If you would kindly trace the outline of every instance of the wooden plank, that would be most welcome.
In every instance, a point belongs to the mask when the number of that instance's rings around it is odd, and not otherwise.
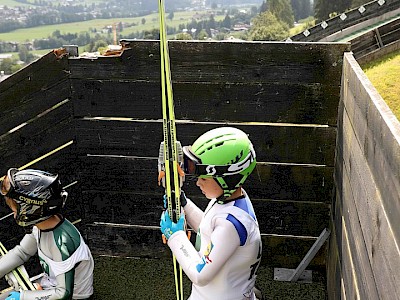
[[[9,130],[23,122],[28,120],[45,110],[69,97],[69,85],[67,80],[68,72],[64,71],[68,68],[68,61],[66,57],[59,59],[51,52],[27,66],[11,76],[7,81],[3,81],[0,85],[0,109],[2,113],[2,118],[0,118],[0,125],[3,133]]]
[[[331,232],[328,249],[327,256],[327,267],[326,271],[327,277],[327,289],[328,299],[340,299],[341,283],[341,266],[340,259],[338,251],[338,244],[339,240],[336,234],[336,230],[335,226],[336,224],[330,224],[335,228]]]
[[[345,56],[346,61],[345,70],[349,81],[346,87],[356,95],[353,99],[345,102],[346,110],[351,111],[350,116],[353,114],[356,118],[349,117],[352,122],[358,142],[362,151],[362,155],[365,156],[369,167],[374,175],[375,183],[381,194],[384,208],[388,212],[387,216],[392,228],[400,228],[400,219],[397,212],[400,212],[400,204],[397,200],[400,193],[400,183],[398,179],[400,176],[400,145],[398,138],[400,135],[400,125],[397,119],[372,85],[353,58]],[[400,241],[400,231],[395,229],[394,234],[397,241]]]
[[[294,41],[302,41],[315,42],[319,41],[325,37],[350,27],[356,24],[359,24],[370,19],[376,18],[382,16],[386,13],[396,10],[399,6],[399,0],[386,0],[382,6],[376,1],[372,1],[363,5],[365,9],[364,13],[360,13],[357,7],[345,12],[346,18],[343,20],[340,19],[341,14],[324,21],[329,25],[327,27],[323,28],[320,23],[308,29],[310,33],[307,37],[302,32],[290,38]]]
[[[357,198],[357,191],[354,190],[354,178],[349,178],[346,172],[343,175],[344,187],[343,202],[343,206],[342,210],[347,213],[343,215],[343,220],[346,225],[345,228],[348,232],[342,236],[346,236],[347,242],[349,244],[351,260],[352,260],[352,270],[355,274],[353,276],[357,282],[358,292],[360,295],[360,299],[379,299],[379,297],[373,271],[369,257],[369,249],[366,248],[370,246],[370,244],[364,240],[368,239],[367,232],[363,231],[363,222],[361,225],[359,219],[366,210],[358,211],[356,202],[361,198]]]
[[[376,185],[370,170],[361,151],[360,147],[356,141],[349,119],[345,115],[343,124],[345,131],[344,139],[339,147],[343,147],[342,154],[343,152],[344,171],[342,174],[342,180],[344,181],[343,210],[347,212],[344,216],[348,231],[350,247],[355,250],[357,254],[353,258],[357,275],[363,277],[358,281],[362,291],[368,290],[368,294],[373,294],[372,286],[377,284],[379,294],[383,294],[387,291],[395,291],[397,288],[395,271],[400,265],[400,261],[394,258],[399,257],[399,252],[383,206],[381,195],[376,189]],[[380,284],[374,281],[370,283],[372,277],[377,281],[379,277],[386,279]],[[380,261],[379,265],[374,261]],[[374,265],[372,271],[369,269]],[[364,259],[364,255],[369,256]]]
[[[0,167],[0,173],[5,174],[6,170],[11,167],[20,167],[61,146],[71,140],[74,136],[74,130],[72,126],[72,105],[69,101],[55,109],[46,112],[29,121],[28,123],[16,130],[7,134],[3,134],[0,139],[0,154],[3,162]]]
[[[344,51],[348,51],[349,44],[319,44],[313,45],[272,42],[227,42],[219,43],[204,41],[169,41],[169,52],[171,59],[172,82],[203,82],[244,83],[285,82],[289,84],[297,83],[319,83],[338,86],[339,82],[335,82],[333,78],[339,79],[341,72],[341,59]],[[120,57],[106,57],[93,60],[84,58],[70,60],[71,78],[122,79],[130,79],[153,81],[160,81],[160,64],[159,41],[132,41],[125,42],[127,48]]]
[[[284,98],[295,106],[290,107],[293,111],[288,110],[290,118],[286,116],[283,109],[281,117],[286,121],[297,123],[308,123],[312,122],[335,125],[337,114],[336,108],[340,89],[340,81],[343,52],[349,50],[350,46],[346,44],[317,44],[312,46],[304,44],[253,42],[234,43],[194,42],[169,41],[173,86],[178,85],[177,91],[183,91],[182,100],[193,98],[193,83],[197,82],[196,98],[200,97],[204,84],[211,84],[211,88],[205,88],[205,92],[210,96],[222,97],[218,111],[223,111],[227,107],[230,112],[235,111],[235,106],[229,104],[233,97],[247,97],[254,94],[254,102],[268,99],[268,108],[264,111],[273,111],[272,106],[280,107]],[[113,79],[122,82],[130,80],[147,84],[154,83],[156,87],[160,81],[159,46],[157,41],[126,41],[127,48],[120,57],[109,57],[92,60],[82,58],[70,60],[71,77],[75,85],[81,79],[99,81],[98,86],[102,86],[101,82]],[[307,92],[315,97],[315,91],[319,99],[306,99],[304,104],[300,104],[306,111],[297,116],[302,109],[296,109],[295,99],[289,95],[291,90],[304,89],[304,86],[312,88]],[[240,85],[253,87],[249,94],[240,90]],[[90,93],[98,94],[99,90],[90,83],[89,88]],[[76,92],[77,100],[92,97]],[[150,89],[150,94],[160,90],[159,86],[154,89]],[[130,97],[133,92],[126,92],[122,97]],[[274,86],[270,93],[264,91],[271,89],[265,85]],[[249,106],[246,111],[251,111]]]
[[[342,239],[340,243],[342,248],[342,253],[341,260],[342,262],[341,267],[341,271],[344,284],[343,286],[346,298],[353,299],[361,300],[359,293],[360,289],[358,285],[359,283],[356,279],[356,275],[353,264],[352,259],[353,259],[352,254],[352,250],[349,244],[347,230],[345,224],[343,224],[343,230]]]
[[[333,166],[334,150],[336,139],[336,128],[325,126],[305,126],[290,124],[282,124],[278,127],[274,124],[262,124],[222,123],[206,123],[177,121],[177,133],[182,145],[192,144],[200,135],[209,130],[221,126],[234,126],[245,131],[253,142],[257,156],[258,162],[272,162],[295,163],[324,165]],[[77,137],[77,145],[79,153],[90,154],[123,155],[135,156],[158,157],[159,144],[162,139],[162,127],[161,120],[154,121],[132,120],[128,121],[83,119],[78,119],[76,123]]]
[[[318,83],[304,84],[292,83],[288,89],[288,83],[270,82],[265,83],[219,82],[173,82],[175,113],[177,119],[200,121],[215,121],[268,122],[322,124],[333,123],[332,114],[336,110],[339,97],[339,89],[334,86],[325,86]],[[76,116],[129,117],[139,119],[161,119],[161,100],[160,83],[156,81],[118,80],[111,79],[103,80],[91,80],[80,79],[72,81],[73,98]]]
[[[162,242],[159,227],[134,227],[115,226],[104,224],[97,224],[93,223],[87,225],[84,233],[93,254],[109,255],[113,255],[129,257],[140,257],[144,258],[151,257],[163,257],[170,256],[170,253]],[[262,235],[263,245],[262,264],[276,266],[283,266],[291,268],[297,265],[314,242],[314,239],[283,236],[272,236]],[[310,268],[323,270],[325,262],[324,252],[327,249],[322,249],[310,264]],[[195,240],[195,233],[192,233],[192,240]]]
[[[322,202],[329,203],[332,197],[333,181],[333,167],[314,167],[299,165],[276,165],[258,164],[255,171],[251,174],[246,182],[245,186],[252,198],[265,199],[300,201]],[[132,157],[109,157],[86,156],[78,158],[78,170],[80,174],[82,189],[87,190],[95,189],[100,191],[137,192],[144,192],[154,191],[158,188],[161,192],[162,188],[157,187],[157,160],[153,159]],[[198,188],[193,181],[187,180],[184,184],[183,189],[189,193],[194,194],[198,193]]]
[[[5,93],[0,94],[0,108],[2,112],[2,118],[0,118],[0,123],[1,133],[3,134],[12,129],[20,125],[20,124],[28,121],[47,110],[67,100],[69,96],[70,90],[69,84],[67,80],[63,80],[56,83],[51,87],[46,87],[35,92],[26,91],[24,97],[16,99],[15,97],[16,91],[20,90],[20,86],[15,86],[11,89],[9,91],[12,95]],[[10,99],[13,102],[7,103]]]
[[[91,190],[82,192],[81,198],[82,204],[85,211],[83,218],[85,223],[100,222],[126,224],[146,226],[158,226],[161,213],[163,211],[162,192],[149,191],[146,193],[126,193]],[[328,204],[322,203],[307,203],[292,201],[286,201],[262,200],[253,198],[252,201],[259,223],[261,232],[267,234],[273,234],[307,236],[316,237],[328,225],[329,221],[327,217],[329,213],[329,208]],[[209,201],[203,197],[199,196],[199,191],[195,194],[186,193],[188,197],[204,210]]]

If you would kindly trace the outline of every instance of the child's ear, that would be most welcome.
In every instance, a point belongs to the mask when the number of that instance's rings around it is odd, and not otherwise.
[[[10,188],[10,182],[8,176],[5,176],[5,177],[2,182],[1,185],[1,194],[5,195],[9,190]]]

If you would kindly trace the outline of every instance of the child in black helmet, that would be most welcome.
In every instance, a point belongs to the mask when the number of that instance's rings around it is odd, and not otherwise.
[[[185,175],[197,176],[197,184],[206,198],[210,201],[205,211],[200,210],[192,201],[183,196],[181,201],[184,211],[177,223],[172,222],[167,211],[163,212],[160,224],[161,230],[168,241],[168,245],[186,274],[192,282],[192,290],[189,300],[252,300],[256,299],[255,292],[255,285],[256,273],[261,257],[262,248],[260,232],[251,201],[242,186],[248,176],[253,170],[256,164],[255,153],[252,144],[245,133],[237,128],[227,127],[221,127],[207,132],[201,136],[190,147],[183,147]],[[184,231],[185,218],[190,227],[197,232],[196,243],[195,247],[190,243]]]
[[[42,290],[28,291],[13,291],[5,300],[29,300],[44,299],[48,300],[63,299],[89,299],[93,293],[93,276],[94,262],[90,251],[76,227],[63,217],[60,212],[65,203],[67,196],[61,185],[58,176],[43,171],[30,169],[20,171],[14,168],[8,170],[7,174],[1,184],[1,193],[4,197],[6,203],[14,213],[14,217],[18,225],[25,227],[33,226],[32,233],[26,234],[20,243],[0,259],[0,277],[4,276],[12,270],[21,265],[38,252],[40,261],[44,274],[40,283]]]

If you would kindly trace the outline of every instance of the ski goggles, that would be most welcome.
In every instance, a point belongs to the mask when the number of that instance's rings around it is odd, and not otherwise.
[[[191,150],[191,146],[183,146],[184,159],[183,170],[184,168],[185,175],[199,177],[199,176],[218,177],[223,177],[238,174],[248,168],[252,162],[254,162],[256,158],[254,148],[253,150],[252,146],[247,156],[242,161],[228,165],[216,165],[202,164],[200,158]]]

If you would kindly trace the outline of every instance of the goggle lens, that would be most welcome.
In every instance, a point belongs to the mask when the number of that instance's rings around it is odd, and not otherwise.
[[[185,146],[187,147],[183,147],[184,153],[183,158],[184,156],[184,162],[183,167],[185,174],[185,175],[192,176],[198,176],[197,165],[198,164],[200,163],[200,159],[197,158],[195,154],[191,151],[190,146]]]

